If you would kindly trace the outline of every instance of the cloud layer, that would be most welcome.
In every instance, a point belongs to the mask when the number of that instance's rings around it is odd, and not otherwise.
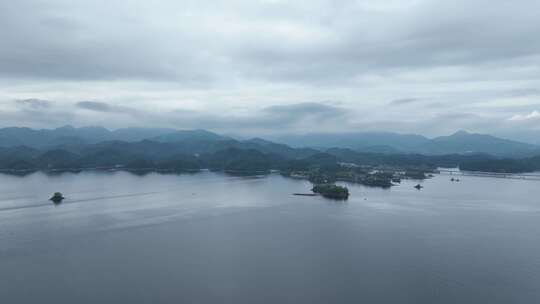
[[[25,0],[0,3],[0,113],[3,125],[56,126],[60,124],[90,125],[101,124],[111,128],[137,125],[182,128],[206,127],[228,132],[285,132],[332,131],[337,129],[398,131],[437,135],[460,129],[489,133],[530,132],[539,129],[538,120],[528,118],[540,109],[540,41],[538,37],[540,2],[527,0],[516,3],[481,0],[444,2],[432,0],[325,1],[321,0],[287,1],[274,0],[194,1],[111,1]]]

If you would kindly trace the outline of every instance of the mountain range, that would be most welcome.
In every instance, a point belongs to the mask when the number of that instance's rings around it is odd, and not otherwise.
[[[316,141],[317,135],[295,136],[295,147],[259,138],[240,140],[203,130],[141,129],[130,128],[111,131],[101,127],[79,128],[67,127],[47,130],[35,130],[27,128],[0,128],[0,170],[48,170],[121,167],[138,169],[149,168],[168,170],[188,170],[206,168],[222,170],[251,170],[262,171],[277,169],[307,168],[312,165],[332,166],[340,162],[374,166],[380,165],[424,167],[435,168],[439,166],[452,167],[462,166],[471,169],[516,172],[540,170],[540,151],[538,146],[502,139],[488,135],[472,134],[463,131],[447,136],[430,139],[417,135],[404,135],[393,133],[369,133],[322,135]]]
[[[394,154],[403,154],[412,153],[430,155],[486,153],[494,156],[518,158],[540,154],[540,146],[496,137],[489,135],[469,133],[465,131],[459,131],[451,135],[436,137],[431,139],[420,135],[383,132],[343,133],[317,133],[302,135],[292,135],[276,137],[272,140],[296,147],[310,147],[322,149],[335,148],[345,148],[363,152]]]
[[[76,128],[69,125],[54,129],[41,129],[37,130],[24,127],[10,127],[0,129],[0,147],[26,146],[36,148],[48,148],[61,145],[72,144],[84,144],[95,143],[104,141],[117,140],[131,142],[157,137],[168,134],[179,132],[173,129],[143,128],[131,128],[119,129],[112,131],[102,127],[88,127]]]
[[[40,150],[58,147],[72,148],[112,141],[131,143],[147,140],[159,143],[184,143],[185,149],[190,153],[196,153],[214,151],[220,147],[237,147],[241,144],[243,148],[254,146],[275,152],[292,151],[299,148],[303,148],[305,152],[294,152],[301,154],[314,149],[323,151],[332,148],[344,148],[367,153],[441,155],[450,154],[465,154],[484,153],[499,157],[507,157],[516,158],[540,155],[540,146],[496,137],[482,134],[476,134],[460,131],[448,136],[442,136],[431,139],[420,135],[383,132],[339,133],[319,133],[270,137],[271,141],[259,138],[255,138],[248,140],[239,140],[204,130],[183,130],[148,128],[132,128],[118,129],[112,131],[102,127],[89,127],[75,128],[71,126],[66,126],[54,129],[42,129],[38,130],[21,127],[0,128],[0,147],[7,148],[21,146]]]

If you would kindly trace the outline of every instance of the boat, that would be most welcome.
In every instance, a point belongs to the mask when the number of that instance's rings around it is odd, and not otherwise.
[[[316,196],[319,194],[313,193],[293,193],[293,195],[298,196]]]
[[[62,195],[63,194],[59,192],[55,192],[51,198],[49,199],[55,203],[59,203],[62,202],[63,198],[64,199],[66,198]]]

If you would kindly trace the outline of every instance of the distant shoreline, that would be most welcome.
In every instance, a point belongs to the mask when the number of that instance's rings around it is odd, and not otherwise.
[[[250,171],[228,170],[204,168],[198,169],[184,169],[180,170],[174,169],[145,168],[134,168],[112,167],[96,167],[92,168],[74,168],[52,169],[0,169],[0,173],[32,173],[36,172],[49,173],[73,173],[93,171],[108,172],[144,172],[167,173],[188,173],[213,172],[220,172],[234,174],[265,175],[276,172],[276,174],[280,172],[276,170],[262,171]]]
[[[135,174],[139,173],[182,174],[195,174],[203,172],[216,172],[239,176],[258,176],[269,175],[273,173],[281,174],[292,179],[310,180],[308,177],[289,176],[280,170],[255,171],[229,170],[207,168],[195,169],[184,169],[180,170],[170,169],[148,168],[103,167],[94,167],[92,168],[76,168],[54,169],[0,169],[0,174],[17,175],[25,175],[40,172],[47,174],[76,173],[85,172],[127,172]],[[461,176],[466,177],[468,176],[477,177],[522,180],[540,181],[540,171],[527,172],[523,173],[504,173],[460,170],[453,168],[445,170],[445,168],[438,168],[432,173],[441,176]],[[354,181],[344,180],[339,179],[336,181],[356,183]],[[299,193],[294,193],[294,195],[303,195]]]

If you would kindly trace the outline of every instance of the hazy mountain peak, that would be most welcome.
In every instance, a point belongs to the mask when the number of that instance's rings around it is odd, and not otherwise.
[[[461,136],[474,135],[478,135],[476,134],[470,133],[464,130],[460,130],[451,135],[449,136]]]
[[[74,129],[76,128],[71,125],[66,125],[59,127],[53,130],[61,131],[70,130],[76,130]]]
[[[276,144],[272,142],[259,137],[255,137],[247,140],[245,141],[247,142],[254,143],[263,145],[274,144]]]
[[[192,141],[201,141],[224,140],[231,139],[221,135],[202,129],[196,129],[194,130],[177,130],[171,133],[164,134],[153,138],[155,140],[161,142],[171,142]]]

